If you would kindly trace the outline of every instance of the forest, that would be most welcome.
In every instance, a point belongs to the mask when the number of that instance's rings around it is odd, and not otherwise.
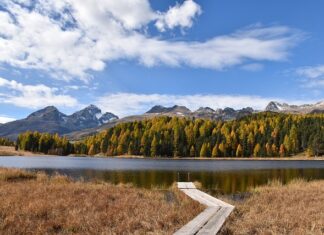
[[[51,155],[68,155],[74,153],[74,149],[73,145],[65,137],[61,137],[57,134],[41,133],[28,131],[20,134],[17,139],[16,144],[16,150],[22,150],[34,152],[38,152]]]
[[[0,146],[15,146],[15,143],[14,142],[9,140],[10,139],[4,138],[0,138]]]
[[[71,144],[66,138],[57,135],[43,134],[36,132],[27,132],[20,135],[17,140],[17,148],[41,153],[65,155],[71,154],[86,155],[94,155],[99,154],[107,156],[130,155],[138,155],[150,157],[247,157],[285,157],[295,155],[304,151],[310,156],[319,156],[324,154],[324,114],[305,115],[283,114],[264,112],[231,121],[216,121],[163,116],[145,120],[119,124],[102,132]]]

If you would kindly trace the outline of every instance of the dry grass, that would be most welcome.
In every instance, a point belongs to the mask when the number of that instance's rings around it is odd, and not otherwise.
[[[282,185],[278,182],[273,182],[266,186],[257,188],[252,192],[252,196],[241,202],[232,202],[236,207],[235,211],[230,217],[222,230],[222,234],[292,234],[296,235],[303,234],[324,234],[324,181],[314,181],[308,182],[301,180],[296,180],[287,185]]]
[[[15,147],[7,146],[0,146],[0,156],[38,156],[43,154],[34,153],[26,151],[19,150],[17,151],[16,152]]]
[[[34,173],[29,172],[16,169],[0,168],[0,181],[12,181],[19,180],[32,179],[36,179],[37,177],[38,176]]]
[[[183,194],[174,189],[164,190],[152,190],[140,189],[128,186],[116,186],[104,183],[95,183],[73,182],[66,177],[58,175],[50,178],[44,173],[34,174],[19,170],[0,169],[0,234],[125,234],[170,234],[188,222],[204,209],[201,205],[189,199]]]

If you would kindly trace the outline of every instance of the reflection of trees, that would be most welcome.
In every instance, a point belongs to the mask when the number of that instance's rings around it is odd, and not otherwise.
[[[252,187],[266,184],[270,181],[275,179],[285,183],[297,178],[303,178],[307,180],[324,178],[324,169],[273,169],[269,170],[255,170],[233,171],[224,171],[212,172],[208,171],[194,172],[190,172],[190,181],[199,181],[206,190],[215,190],[221,193],[229,194],[230,193],[243,192]],[[180,177],[180,180],[187,181],[187,171],[178,172],[176,171],[144,170],[138,171],[111,171],[89,170],[59,170],[59,172],[70,176],[74,178],[78,178],[82,177],[86,180],[95,180],[111,182],[115,184],[122,183],[126,184],[130,183],[136,186],[147,188],[156,187],[168,187],[178,180],[178,173]]]

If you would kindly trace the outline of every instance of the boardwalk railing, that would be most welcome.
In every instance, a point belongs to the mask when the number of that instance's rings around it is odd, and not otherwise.
[[[192,182],[178,182],[178,188],[187,195],[193,199],[208,207],[205,210],[192,220],[176,232],[173,234],[178,235],[186,235],[203,234],[205,235],[216,234],[221,228],[226,219],[234,209],[234,206],[233,206],[207,194],[197,189]]]

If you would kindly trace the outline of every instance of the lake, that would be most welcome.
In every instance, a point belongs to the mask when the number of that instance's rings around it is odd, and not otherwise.
[[[86,180],[102,180],[116,184],[121,183],[131,183],[137,186],[146,188],[157,187],[166,187],[171,185],[177,181],[199,181],[204,189],[224,194],[244,192],[249,188],[265,184],[271,180],[276,179],[286,183],[297,178],[303,178],[307,180],[318,179],[324,179],[324,161],[301,161],[295,160],[291,161],[269,160],[197,160],[153,159],[131,159],[109,158],[77,157],[0,157],[0,167],[11,167],[35,170],[43,170],[50,174],[57,172],[67,175],[75,179],[82,178]]]

